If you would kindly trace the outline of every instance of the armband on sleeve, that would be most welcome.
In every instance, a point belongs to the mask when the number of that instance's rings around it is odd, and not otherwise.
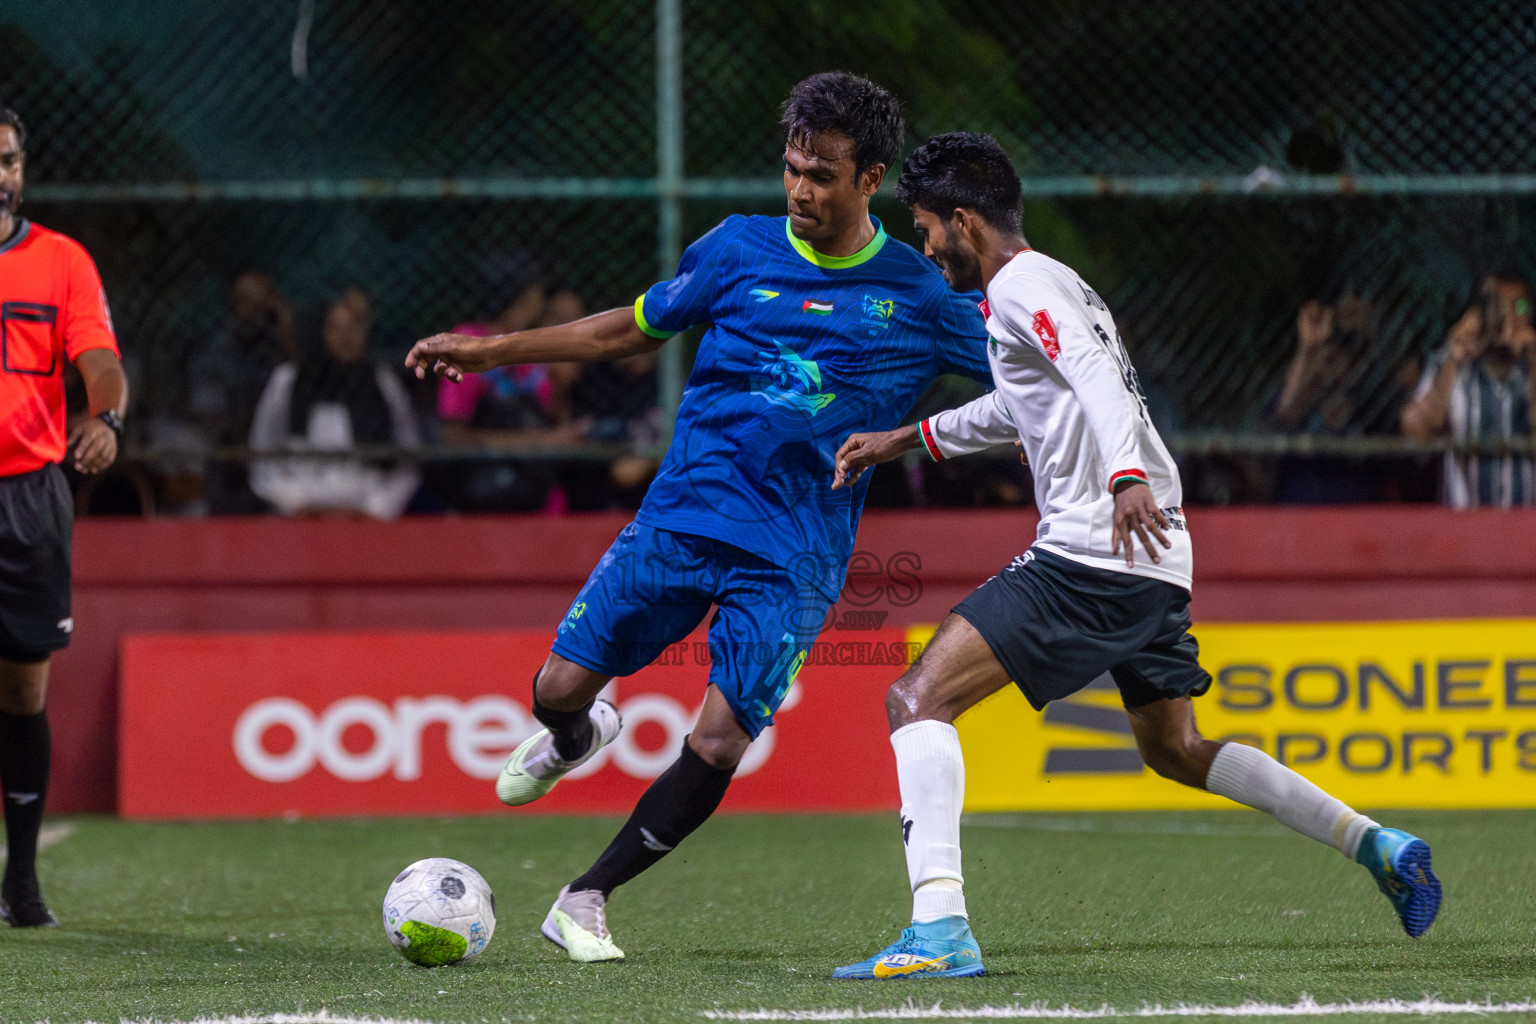
[[[1110,476],[1108,487],[1111,494],[1115,493],[1120,484],[1126,482],[1146,484],[1150,486],[1150,482],[1145,471],[1138,468],[1119,470]]]
[[[943,461],[945,457],[938,447],[932,433],[929,419],[922,419],[919,424],[920,436],[927,452],[934,461]]]

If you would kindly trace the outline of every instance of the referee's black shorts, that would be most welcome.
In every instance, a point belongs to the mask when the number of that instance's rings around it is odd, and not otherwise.
[[[1050,552],[1033,548],[952,609],[976,628],[1034,708],[1079,691],[1107,671],[1116,682],[1126,708],[1142,707],[1158,700],[1204,694],[1212,680],[1198,662],[1198,644],[1190,632],[1189,593],[1180,587],[1160,580],[1083,565]]]
[[[0,478],[0,658],[18,662],[38,662],[68,645],[72,629],[71,608],[72,500],[60,466],[51,464],[35,471]]]

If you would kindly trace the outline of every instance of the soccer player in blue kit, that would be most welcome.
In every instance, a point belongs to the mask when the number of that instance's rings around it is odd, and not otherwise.
[[[416,343],[405,361],[421,378],[429,371],[453,379],[508,363],[604,360],[655,349],[676,332],[708,322],[677,415],[674,439],[638,513],[597,565],[557,630],[552,652],[534,680],[533,714],[546,728],[514,750],[497,782],[498,797],[512,806],[534,801],[618,734],[617,710],[596,697],[611,678],[633,674],[691,632],[715,605],[709,629],[712,668],[700,716],[676,760],[643,794],[626,824],[589,870],[562,889],[541,930],[577,961],[622,958],[606,926],[605,907],[611,892],[661,859],[714,813],[747,746],[771,721],[840,591],[868,483],[829,490],[835,452],[849,434],[894,428],[935,376],[956,371],[990,383],[984,325],[974,297],[954,293],[930,259],[886,235],[868,204],[900,153],[903,131],[899,102],[877,84],[845,73],[816,74],[795,86],[784,109],[786,218],[732,216],[687,248],[674,279],[654,285],[633,304],[568,324],[488,338],[443,334]]]

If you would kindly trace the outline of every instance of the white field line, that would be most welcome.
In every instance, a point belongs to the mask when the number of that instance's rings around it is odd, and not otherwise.
[[[68,822],[43,826],[39,831],[38,850],[45,850],[66,840],[72,836],[76,829],[75,824]],[[0,843],[0,857],[6,856],[7,851],[5,845]]]
[[[1320,1004],[1305,996],[1290,1006],[1249,1002],[1234,1006],[1146,1005],[1138,1009],[1054,1007],[1042,1004],[945,1008],[940,1002],[927,1007],[910,1001],[904,1006],[890,1009],[757,1010],[741,1011],[705,1010],[700,1014],[707,1019],[741,1021],[947,1020],[960,1019],[1020,1020],[1025,1019],[1069,1020],[1160,1018],[1277,1018],[1342,1016],[1371,1014],[1411,1016],[1536,1014],[1536,1001],[1503,1003],[1447,1002],[1430,997],[1414,1002],[1395,1000]]]
[[[174,1021],[156,1018],[123,1018],[109,1024],[430,1024],[421,1020],[372,1017],[361,1017],[334,1015],[325,1010],[310,1012],[212,1017],[201,1016],[185,1021]],[[85,1021],[80,1024],[101,1024],[94,1021]],[[50,1024],[47,1020],[37,1024]]]

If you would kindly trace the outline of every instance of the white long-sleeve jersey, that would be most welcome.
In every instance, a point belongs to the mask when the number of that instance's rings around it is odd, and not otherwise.
[[[1023,250],[992,279],[982,307],[990,337],[989,358],[996,389],[965,405],[920,422],[920,434],[932,458],[942,459],[1020,441],[1033,475],[1040,521],[1034,545],[1088,566],[1165,580],[1189,590],[1191,586],[1192,547],[1182,508],[1182,488],[1175,463],[1151,422],[1136,375],[1108,309],[1100,297],[1069,267],[1038,252]],[[1134,568],[1112,552],[1115,483],[1126,477],[1146,481],[1172,527],[1166,533],[1172,545],[1155,564],[1135,536]]]

